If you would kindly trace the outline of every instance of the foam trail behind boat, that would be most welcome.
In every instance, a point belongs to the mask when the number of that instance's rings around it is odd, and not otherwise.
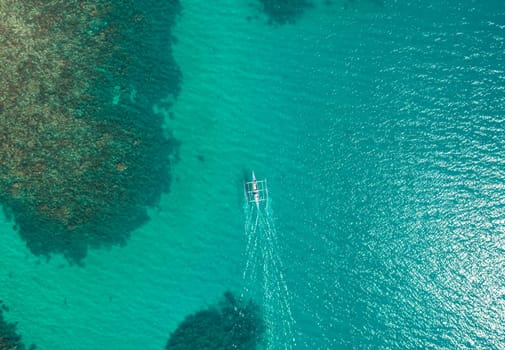
[[[245,266],[243,271],[244,287],[242,297],[254,295],[261,298],[267,330],[267,349],[278,349],[291,350],[296,346],[295,334],[295,321],[292,314],[290,292],[284,274],[284,268],[280,254],[280,246],[278,242],[278,236],[275,226],[273,214],[268,201],[263,202],[259,205],[246,196],[244,208],[245,224],[244,228],[246,237]]]

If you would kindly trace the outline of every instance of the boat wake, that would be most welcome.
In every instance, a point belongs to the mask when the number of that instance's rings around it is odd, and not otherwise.
[[[282,261],[279,255],[279,243],[272,212],[269,204],[266,180],[256,180],[253,172],[252,182],[246,182],[244,212],[245,217],[246,253],[245,265],[243,272],[244,288],[242,296],[249,295],[257,296],[262,302],[267,330],[266,349],[279,349],[290,350],[296,346],[294,328],[295,324],[290,305],[290,295],[284,274],[284,269]]]

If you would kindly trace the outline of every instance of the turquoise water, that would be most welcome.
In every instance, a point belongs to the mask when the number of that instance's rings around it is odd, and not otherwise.
[[[502,348],[505,340],[505,229],[504,154],[505,84],[505,10],[499,1],[396,2],[338,1],[308,9],[293,25],[271,26],[249,1],[222,0],[211,2],[183,1],[183,10],[175,29],[174,54],[183,74],[182,90],[165,124],[181,142],[180,159],[174,166],[171,190],[150,213],[151,221],[133,233],[126,246],[90,251],[82,267],[69,265],[58,255],[48,261],[32,256],[9,222],[3,221],[0,238],[0,268],[1,298],[10,308],[5,318],[18,322],[18,329],[26,343],[36,343],[40,349],[162,349],[172,331],[189,314],[217,301],[225,290],[242,290],[245,247],[242,183],[246,169],[267,178],[280,243],[277,253],[283,263],[295,325],[296,349],[385,348]],[[276,342],[272,349],[284,348]]]

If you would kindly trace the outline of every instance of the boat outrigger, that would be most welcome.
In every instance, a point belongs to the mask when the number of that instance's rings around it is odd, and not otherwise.
[[[260,203],[263,202],[268,205],[268,196],[267,183],[266,179],[261,180],[257,180],[253,170],[252,177],[251,181],[245,182],[245,191],[246,199],[248,203],[255,203],[259,210]]]

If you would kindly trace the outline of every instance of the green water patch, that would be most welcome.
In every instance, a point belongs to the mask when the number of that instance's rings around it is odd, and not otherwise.
[[[257,349],[263,340],[263,335],[265,331],[265,325],[261,315],[259,307],[252,301],[245,303],[239,302],[231,292],[226,292],[222,300],[216,305],[206,308],[191,315],[186,318],[171,335],[166,347],[167,350],[203,349],[239,349],[243,350],[252,349]]]
[[[9,0],[1,0],[0,4],[1,32],[0,68],[5,83],[0,88],[0,200],[8,217],[12,218],[18,231],[33,254],[49,256],[53,253],[63,254],[69,261],[81,262],[88,248],[124,244],[132,231],[148,220],[147,207],[156,205],[162,193],[169,191],[171,162],[176,158],[178,143],[163,125],[163,117],[153,112],[151,106],[155,103],[167,109],[179,94],[181,74],[172,56],[171,46],[174,40],[170,30],[180,10],[179,1],[143,3],[129,1],[118,4],[112,1],[54,1],[49,3],[36,0],[20,3]]]
[[[0,350],[23,350],[27,349],[27,348],[22,341],[21,336],[17,333],[16,328],[16,324],[6,322],[3,317],[3,312],[8,311],[8,309],[0,300]],[[32,345],[29,349],[34,350],[36,346]]]

